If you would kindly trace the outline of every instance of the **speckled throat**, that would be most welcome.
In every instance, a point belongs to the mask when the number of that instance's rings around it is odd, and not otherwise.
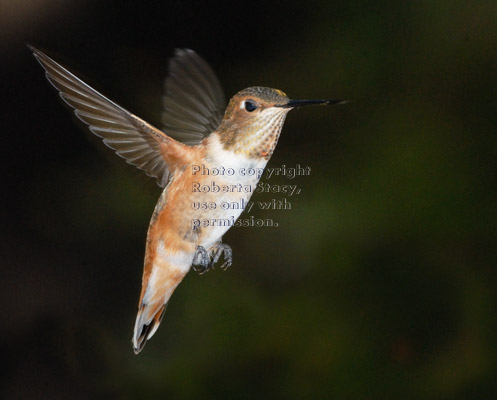
[[[221,131],[221,139],[224,149],[233,151],[234,153],[243,154],[252,158],[264,158],[269,159],[273,153],[282,129],[288,110],[282,109],[271,108],[263,111],[259,117],[248,124],[244,124],[240,126],[237,124],[228,126],[226,130]]]
[[[264,158],[268,160],[274,151],[286,116],[291,108],[282,108],[281,105],[287,104],[289,100],[285,93],[277,89],[261,87],[253,87],[242,90],[231,99],[222,122],[217,131],[224,149],[253,158]]]

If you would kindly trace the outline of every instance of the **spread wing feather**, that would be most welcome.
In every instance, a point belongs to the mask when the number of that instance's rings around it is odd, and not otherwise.
[[[76,116],[89,127],[90,131],[102,138],[104,143],[129,163],[145,171],[146,174],[157,179],[159,186],[163,187],[167,184],[169,173],[166,163],[159,150],[159,142],[165,138],[164,133],[137,117],[107,98],[84,82],[38,49],[29,46],[36,58],[45,70],[47,78],[59,92],[60,97],[73,109]]]
[[[163,97],[163,106],[164,110],[162,114],[163,130],[172,137],[188,145],[197,145],[220,125],[226,105],[224,94],[218,79],[213,71],[205,61],[193,51],[188,49],[176,49],[175,56],[169,61],[169,74],[165,81],[165,93]]]
[[[59,92],[60,97],[73,109],[76,116],[88,126],[91,132],[102,138],[103,142],[129,163],[145,171],[146,174],[157,179],[158,186],[166,187],[170,175],[166,163],[159,150],[159,143],[167,137],[164,133],[126,110],[98,92],[38,49],[29,46],[36,58],[45,70],[47,78]],[[218,80],[207,63],[191,50],[178,50],[174,58],[170,60],[170,76],[166,79],[164,101],[163,122],[166,130],[172,137],[191,145],[197,144],[218,127],[221,121],[224,108],[224,97]]]

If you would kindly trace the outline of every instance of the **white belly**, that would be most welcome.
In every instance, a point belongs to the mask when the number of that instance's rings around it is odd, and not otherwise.
[[[212,191],[201,193],[197,196],[192,196],[207,202],[215,203],[215,209],[196,213],[200,222],[200,231],[198,244],[208,249],[217,243],[238,218],[246,206],[256,187],[267,161],[263,158],[257,159],[247,157],[242,154],[237,154],[224,150],[219,142],[215,137],[210,137],[209,150],[204,167],[208,168],[210,172],[224,171],[224,174],[209,175],[209,179],[203,179],[203,184],[215,189],[215,184],[221,188],[218,192]],[[231,190],[221,190],[227,188]]]

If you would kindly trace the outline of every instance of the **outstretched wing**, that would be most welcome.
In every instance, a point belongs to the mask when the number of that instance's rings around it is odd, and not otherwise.
[[[226,104],[222,88],[214,72],[204,60],[192,50],[186,49],[176,49],[174,58],[169,61],[169,74],[165,81],[165,93],[163,97],[163,107],[162,120],[164,132],[177,140],[189,145],[199,144],[205,137],[218,128],[222,120]]]
[[[35,47],[29,46],[36,58],[45,70],[47,78],[59,92],[60,97],[73,108],[76,116],[87,125],[94,134],[102,138],[104,143],[129,163],[145,171],[146,174],[157,179],[158,185],[162,187],[166,186],[169,176],[167,165],[159,149],[159,143],[165,139],[170,140],[164,133],[137,117],[99,93]]]

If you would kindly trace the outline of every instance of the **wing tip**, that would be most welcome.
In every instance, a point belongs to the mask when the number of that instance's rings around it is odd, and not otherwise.
[[[174,56],[177,57],[181,57],[186,54],[190,55],[195,54],[197,53],[193,50],[185,47],[186,48],[175,48],[174,51]]]
[[[29,43],[26,43],[27,48],[31,51],[34,57],[41,63],[41,59],[50,59],[43,51],[33,45]]]

